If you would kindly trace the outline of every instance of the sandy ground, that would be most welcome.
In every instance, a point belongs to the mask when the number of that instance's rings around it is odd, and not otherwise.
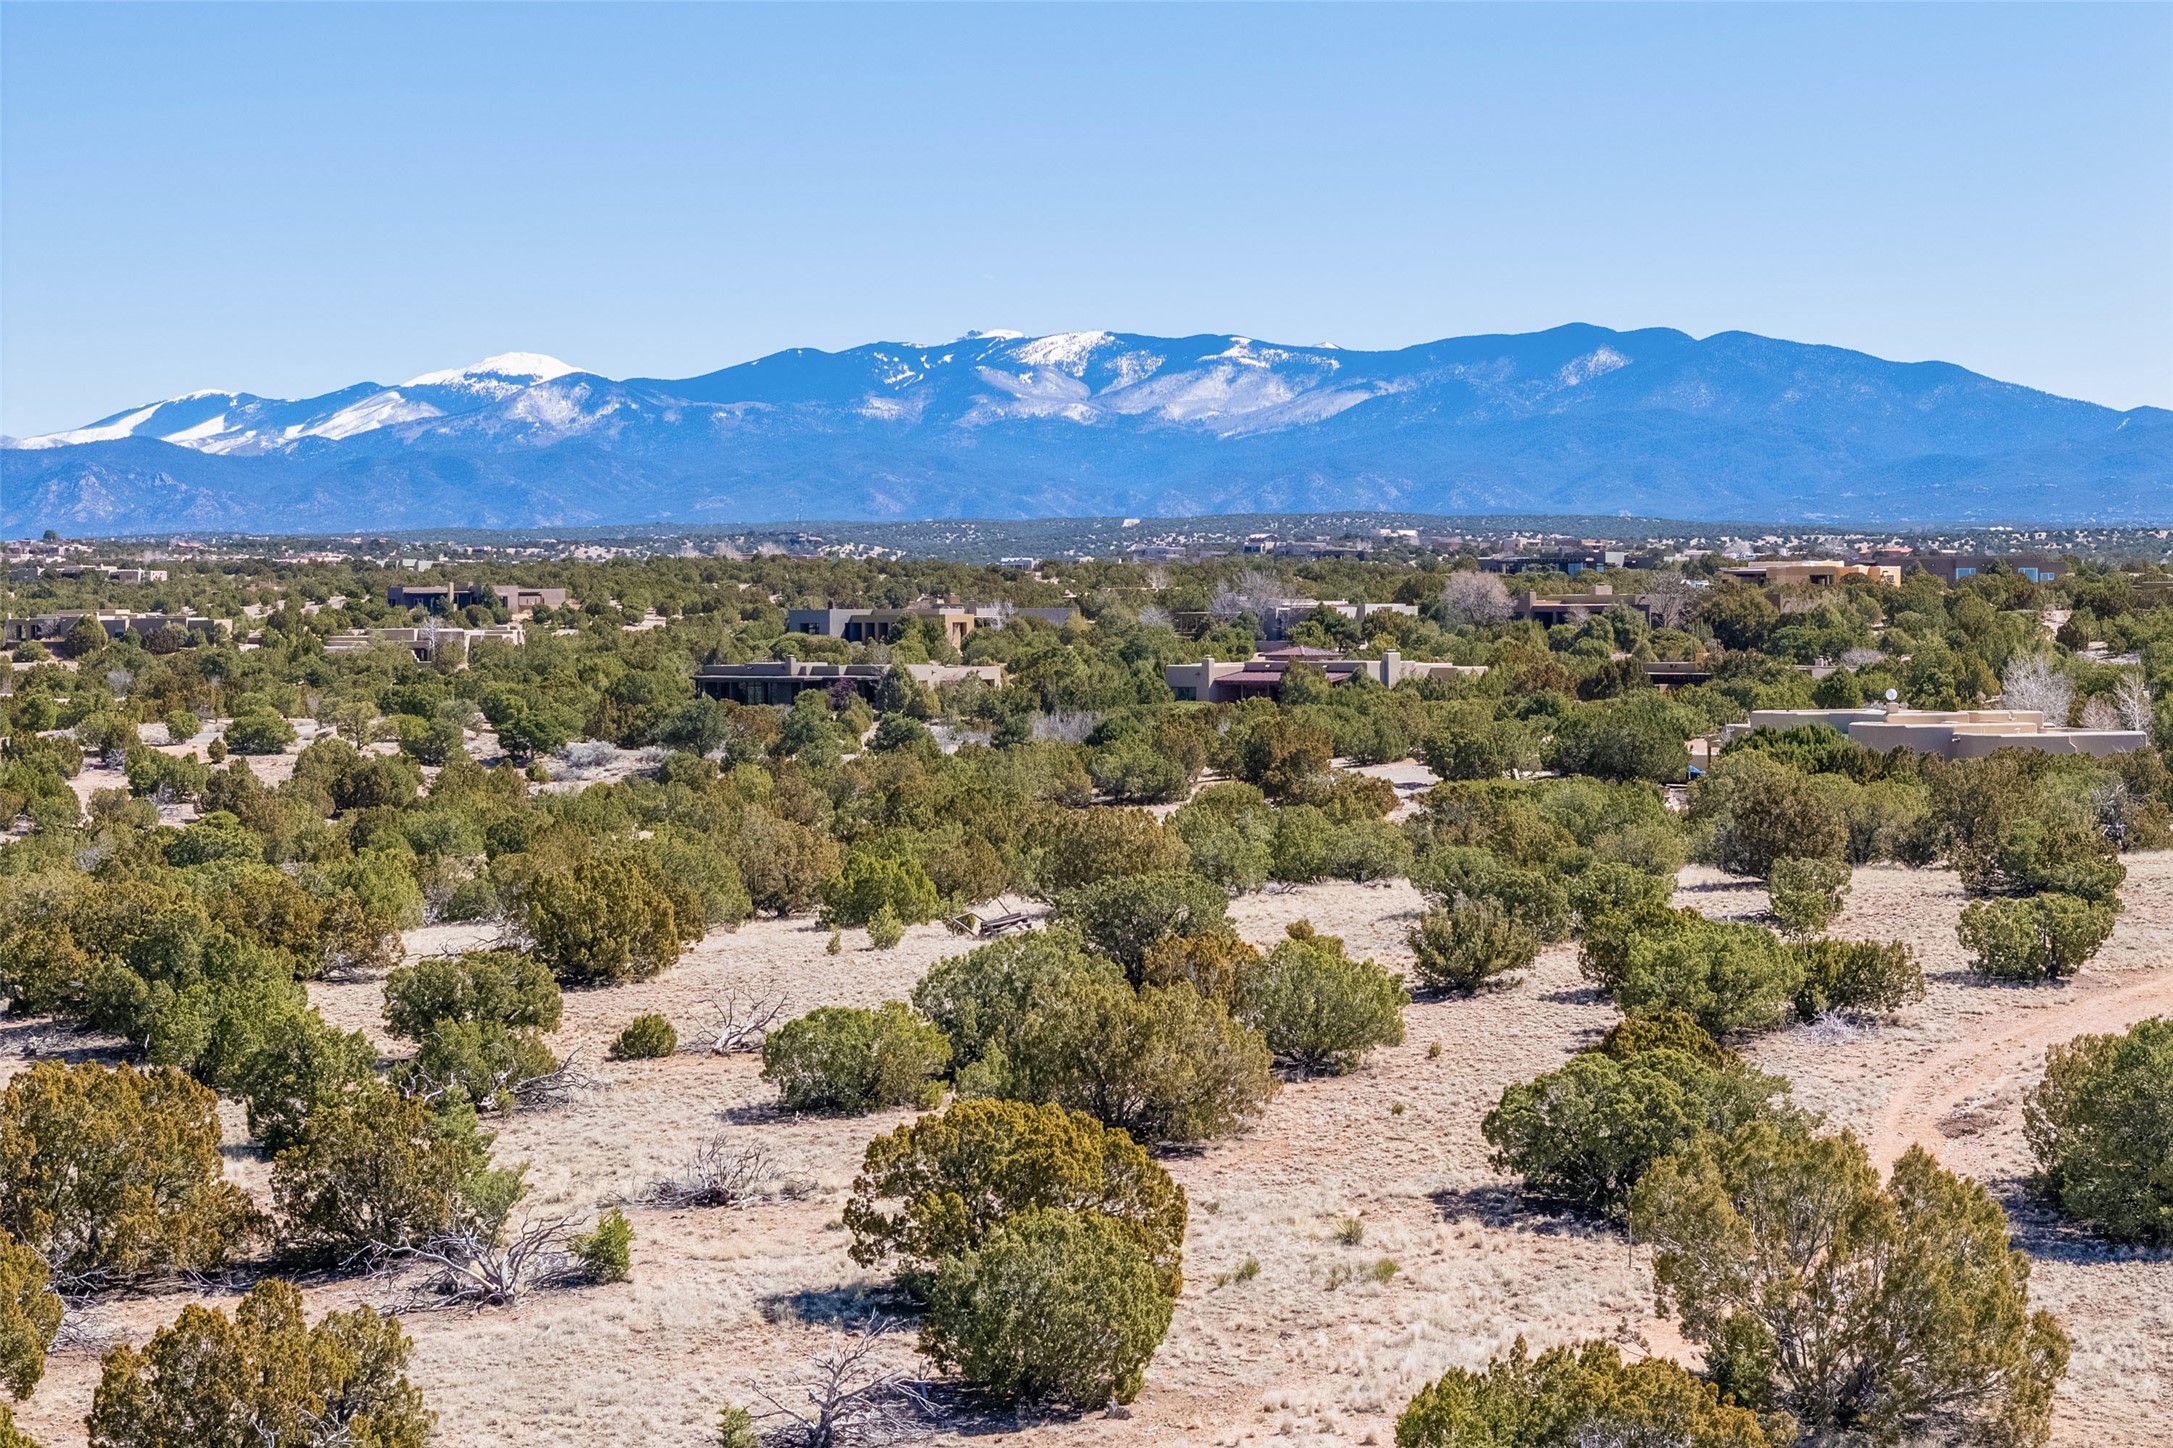
[[[1614,1232],[1531,1210],[1487,1163],[1478,1123],[1504,1086],[1552,1067],[1614,1019],[1556,947],[1516,986],[1473,999],[1415,1003],[1407,1012],[1408,1039],[1348,1078],[1287,1085],[1250,1135],[1166,1161],[1192,1199],[1184,1297],[1140,1399],[1126,1416],[975,1424],[971,1436],[1034,1444],[1388,1443],[1401,1403],[1449,1364],[1477,1365],[1521,1332],[1538,1345],[1598,1333],[1690,1358],[1671,1326],[1651,1317],[1649,1261]],[[707,1444],[719,1406],[789,1389],[840,1324],[883,1305],[880,1280],[851,1264],[837,1216],[865,1143],[907,1114],[841,1119],[781,1115],[753,1057],[695,1054],[629,1065],[604,1061],[603,1046],[637,1012],[664,1011],[689,1043],[714,1000],[729,991],[786,994],[793,1009],[896,998],[960,940],[935,926],[914,929],[895,952],[871,952],[856,931],[838,957],[824,954],[827,932],[803,921],[760,921],[703,942],[657,982],[570,994],[558,1045],[593,1071],[597,1084],[569,1107],[501,1122],[498,1159],[530,1162],[536,1209],[585,1213],[623,1202],[636,1224],[633,1283],[537,1294],[512,1311],[412,1313],[413,1367],[450,1446]],[[2131,857],[2126,912],[2100,959],[2070,986],[2021,991],[1973,982],[1952,934],[1962,899],[1950,873],[1864,868],[1836,933],[1910,940],[1928,963],[1929,997],[1890,1023],[1828,1021],[1759,1042],[1758,1063],[1793,1078],[1797,1099],[1893,1151],[1918,1139],[2001,1194],[2035,1263],[2035,1295],[2063,1315],[2077,1349],[2060,1397],[2055,1442],[2092,1448],[2160,1442],[2173,1407],[2173,1254],[2117,1251],[2072,1238],[2021,1196],[2020,1095],[2039,1070],[2043,1044],[2173,1005],[2173,854]],[[79,1316],[20,1420],[48,1444],[78,1444],[101,1349],[170,1320],[188,1294],[178,1288],[111,1300]],[[1238,929],[1264,944],[1300,917],[1394,966],[1419,897],[1402,882],[1306,886],[1235,902]],[[813,1190],[741,1210],[667,1210],[644,1200],[698,1143],[717,1133],[765,1145]],[[339,1024],[382,1031],[380,981],[314,986],[317,1003]],[[1716,915],[1756,915],[1760,888],[1692,869],[1681,897]],[[0,1025],[0,1070],[19,1069],[24,1049],[60,1050],[71,1040],[31,1022]],[[310,1283],[311,1311],[392,1297],[383,1283]],[[267,1171],[229,1111],[229,1171],[261,1193]],[[473,927],[433,927],[410,938],[411,954],[450,950],[488,938]],[[1343,1246],[1332,1230],[1348,1214],[1366,1223],[1364,1242]],[[1215,1283],[1249,1258],[1261,1265],[1252,1281]],[[1381,1283],[1366,1272],[1385,1259],[1397,1269]]]

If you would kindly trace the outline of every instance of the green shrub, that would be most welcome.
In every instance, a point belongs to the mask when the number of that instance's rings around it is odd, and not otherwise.
[[[652,879],[672,901],[676,924],[683,940],[696,941],[710,928],[735,929],[753,913],[753,902],[742,879],[732,842],[686,828],[663,824],[652,829],[647,839],[638,841],[638,857]]]
[[[738,1404],[727,1404],[720,1410],[716,1438],[716,1448],[762,1448],[762,1437],[752,1413]]]
[[[2062,894],[2102,904],[2113,904],[2127,872],[2110,840],[2095,825],[2076,820],[2053,821],[2025,816],[1989,842],[1965,845],[1955,851],[1955,863],[1966,890],[1975,895],[2013,895]]]
[[[1689,757],[1685,742],[1699,727],[1694,713],[1674,704],[1656,690],[1641,689],[1625,697],[1578,707],[1559,723],[1545,753],[1547,765],[1561,774],[1587,775],[1609,780],[1681,781],[1688,769]]]
[[[1491,898],[1426,910],[1406,938],[1415,955],[1414,974],[1420,985],[1431,990],[1453,990],[1468,993],[1532,966],[1540,947],[1537,938]]]
[[[63,1318],[63,1302],[50,1286],[50,1269],[36,1251],[11,1237],[0,1235],[0,1386],[17,1399],[28,1397],[42,1376],[47,1355]]]
[[[1123,1132],[1104,1127],[1091,1117],[1055,1106],[982,1099],[955,1101],[941,1114],[922,1117],[872,1141],[842,1218],[853,1239],[851,1257],[865,1267],[896,1259],[910,1282],[923,1281],[934,1268],[973,1249],[1006,1220],[1036,1207],[1097,1214],[1119,1223],[1151,1262],[1165,1293],[1174,1298],[1181,1288],[1181,1256],[1187,1213],[1185,1195],[1168,1174]]]
[[[616,1283],[630,1280],[632,1274],[630,1249],[633,1235],[630,1221],[622,1210],[615,1208],[601,1215],[590,1232],[577,1234],[569,1242],[569,1252],[587,1279],[597,1283]]]
[[[961,1069],[976,1062],[991,1045],[1011,1041],[1040,994],[1071,978],[1123,980],[1122,971],[1110,961],[1088,953],[1076,932],[1060,927],[1003,937],[962,955],[940,959],[914,988],[911,1001],[951,1042],[953,1065]]]
[[[824,883],[839,870],[839,848],[830,836],[760,808],[747,810],[741,818],[736,844],[739,873],[755,909],[782,916],[812,909],[819,903]]]
[[[1514,864],[1483,848],[1437,845],[1425,849],[1415,858],[1410,871],[1411,882],[1438,904],[1447,905],[1466,900],[1492,899],[1546,944],[1568,938],[1571,917],[1568,888],[1556,870]]]
[[[1618,990],[1628,971],[1632,947],[1650,940],[1680,936],[1701,928],[1705,917],[1693,907],[1673,908],[1649,901],[1586,918],[1580,945],[1580,973],[1610,996]]]
[[[1492,780],[1537,762],[1526,732],[1517,721],[1458,720],[1445,723],[1424,736],[1419,751],[1428,768],[1442,780]]]
[[[462,1100],[481,1110],[511,1110],[530,1081],[558,1072],[561,1063],[536,1031],[509,1028],[493,1021],[440,1021],[424,1033],[415,1056],[395,1069],[394,1080],[404,1090],[439,1101]]]
[[[1234,1022],[1221,1001],[1202,997],[1188,981],[1134,990],[1119,979],[1072,978],[1045,992],[1003,1050],[993,1051],[959,1076],[960,1092],[1053,1103],[1086,1113],[1148,1145],[1201,1141],[1231,1134],[1255,1117],[1275,1090],[1270,1053],[1259,1034]]]
[[[678,1045],[676,1031],[669,1019],[659,1014],[646,1013],[636,1017],[615,1037],[607,1051],[608,1058],[615,1061],[628,1061],[664,1058],[675,1054]]]
[[[439,919],[451,923],[466,923],[487,920],[497,913],[499,902],[496,886],[488,875],[477,875],[455,885],[446,898]]]
[[[1483,1371],[1454,1368],[1419,1392],[1396,1420],[1395,1448],[1577,1448],[1580,1444],[1665,1445],[1669,1448],[1785,1448],[1784,1439],[1768,1437],[1756,1413],[1723,1401],[1717,1389],[1665,1357],[1647,1357],[1625,1364],[1616,1344],[1594,1340],[1551,1348],[1533,1358],[1520,1335],[1508,1354],[1491,1359]]]
[[[839,873],[822,886],[822,923],[835,927],[867,926],[886,908],[897,920],[910,925],[934,919],[939,905],[937,890],[918,861],[911,858],[879,855],[856,849],[846,852]]]
[[[1350,960],[1339,938],[1317,934],[1307,921],[1288,926],[1289,938],[1275,946],[1258,969],[1250,972],[1239,984],[1236,1018],[1262,1033],[1275,1059],[1303,1073],[1341,1074],[1355,1068],[1370,1048],[1399,1043],[1405,1038],[1401,1009],[1410,1000],[1401,979],[1371,961]]]
[[[1170,817],[1168,826],[1190,847],[1192,871],[1233,894],[1256,890],[1270,877],[1277,815],[1256,787],[1235,780],[1206,786]]]
[[[886,951],[896,948],[903,940],[906,928],[905,923],[893,908],[886,903],[878,909],[868,922],[867,927],[870,943],[873,948]]]
[[[32,1249],[65,1281],[96,1287],[166,1271],[217,1267],[261,1229],[262,1219],[245,1192],[224,1179],[215,1093],[170,1068],[105,1067],[93,1061],[71,1066],[45,1060],[14,1076],[0,1095],[0,1229]]]
[[[1673,874],[1656,874],[1629,864],[1605,860],[1593,862],[1567,882],[1568,903],[1581,928],[1604,915],[1645,907],[1665,907],[1674,894],[1675,884]]]
[[[297,1143],[304,1131],[310,1114],[322,1102],[347,1099],[373,1082],[377,1051],[361,1031],[342,1033],[329,1026],[315,1010],[288,1012],[268,1027],[231,1086],[245,1100],[250,1134],[272,1155]]]
[[[1740,1065],[1741,1056],[1719,1043],[1691,1017],[1679,1011],[1663,1010],[1622,1019],[1609,1028],[1592,1050],[1625,1061],[1642,1052],[1662,1049],[1678,1051],[1715,1066]]]
[[[769,1033],[763,1047],[763,1078],[777,1084],[783,1104],[794,1111],[827,1111],[857,1115],[888,1106],[931,1107],[942,1095],[936,1079],[951,1062],[951,1045],[940,1029],[916,1017],[905,1003],[893,1001],[879,1008],[821,1007]]]
[[[1956,932],[1962,947],[1971,953],[1973,967],[1990,978],[2012,980],[2063,980],[2075,974],[2101,947],[2114,927],[2114,907],[2069,896],[2049,894],[2019,899],[1983,899],[1964,906]]]
[[[127,751],[124,770],[131,794],[139,796],[161,794],[173,799],[191,799],[201,794],[209,779],[209,768],[191,755],[172,755],[148,748],[137,748]]]
[[[1763,752],[1727,754],[1692,788],[1690,819],[1711,824],[1713,861],[1725,870],[1765,878],[1779,858],[1845,859],[1849,842],[1849,822],[1842,808],[1803,773]]]
[[[1229,1005],[1237,1001],[1240,983],[1263,962],[1262,953],[1228,930],[1201,935],[1165,937],[1147,949],[1141,966],[1142,986],[1165,986],[1183,982],[1190,984],[1200,995]]]
[[[427,1103],[382,1086],[348,1101],[321,1104],[310,1116],[305,1137],[275,1158],[271,1179],[282,1249],[301,1259],[339,1265],[378,1255],[444,1229],[471,1200],[511,1202],[517,1195],[522,1169],[492,1170],[488,1136],[475,1131],[472,1113],[434,1112]]]
[[[1771,910],[1785,932],[1798,938],[1820,935],[1842,909],[1842,897],[1851,888],[1851,870],[1844,860],[1785,857],[1773,862],[1768,881]]]
[[[405,1375],[411,1345],[396,1320],[366,1307],[326,1314],[313,1328],[306,1324],[300,1292],[277,1279],[260,1282],[240,1301],[232,1317],[216,1308],[188,1304],[173,1325],[159,1329],[142,1349],[121,1345],[106,1354],[87,1424],[94,1448],[155,1448],[186,1443],[192,1448],[261,1448],[264,1444],[351,1443],[377,1448],[422,1448],[431,1440],[434,1417]]]
[[[1959,1440],[2041,1445],[2049,1434],[2053,1389],[2068,1364],[2069,1342],[2052,1314],[2028,1306],[2029,1257],[2010,1245],[2009,1224],[1983,1186],[1947,1172],[1919,1147],[1906,1151],[1884,1187],[1861,1145],[1850,1135],[1823,1138],[1755,1122],[1726,1137],[1703,1137],[1646,1173],[1631,1195],[1634,1238],[1652,1249],[1661,1310],[1679,1315],[1685,1337],[1705,1348],[1707,1376],[1746,1407],[1792,1414],[1804,1433],[1822,1440],[1845,1433],[1876,1442]]]
[[[2145,1018],[2122,1035],[2084,1035],[2048,1049],[2044,1077],[2025,1100],[2024,1132],[2039,1164],[2035,1187],[2072,1219],[2113,1240],[2153,1246],[2173,1245],[2173,1018]]]
[[[433,1025],[453,1021],[472,1021],[551,1032],[561,1023],[563,1004],[561,989],[548,967],[531,956],[516,951],[484,950],[431,958],[393,970],[385,981],[385,1014],[388,1028],[395,1035],[419,1041]]]
[[[292,724],[277,715],[268,712],[246,713],[231,720],[223,731],[223,738],[228,750],[244,755],[265,755],[282,753],[296,738],[296,732]]]
[[[1717,1038],[1766,1031],[1785,1025],[1803,985],[1803,963],[1770,932],[1755,925],[1702,919],[1677,925],[1660,934],[1633,936],[1627,949],[1624,968],[1612,994],[1628,1014],[1679,1009]]]
[[[526,926],[535,957],[544,963],[559,981],[569,983],[614,983],[651,978],[678,961],[681,939],[672,904],[637,862],[594,857],[577,863],[569,870],[542,876],[527,887]]]
[[[1163,1292],[1153,1262],[1125,1227],[1103,1215],[1038,1208],[1014,1216],[986,1236],[978,1247],[944,1263],[933,1280],[921,1335],[921,1351],[994,1401],[1042,1402],[1082,1409],[1133,1401],[1143,1385],[1144,1369],[1167,1332],[1175,1302]]]
[[[1657,1162],[1705,1133],[1727,1133],[1748,1121],[1776,1116],[1775,1098],[1787,1093],[1786,1080],[1752,1071],[1732,1052],[1679,1048],[1671,1038],[1679,1028],[1669,1025],[1649,1044],[1621,1035],[1601,1049],[1578,1052],[1563,1067],[1508,1089],[1481,1125],[1498,1169],[1519,1173],[1531,1193],[1593,1211],[1619,1212],[1636,1182]],[[1671,1018],[1697,1031],[1683,1016]]]
[[[1043,892],[1053,895],[1116,876],[1182,873],[1188,869],[1191,855],[1181,836],[1165,827],[1146,810],[1109,807],[1055,810],[1037,829],[1038,877]]]
[[[1821,939],[1790,944],[1788,951],[1803,968],[1794,1007],[1800,1020],[1811,1021],[1831,1010],[1890,1012],[1925,995],[1923,969],[1907,944]]]
[[[1076,929],[1088,947],[1120,963],[1136,981],[1147,948],[1162,937],[1202,935],[1223,928],[1227,919],[1227,897],[1218,886],[1187,872],[1115,876],[1060,895],[1055,919]]]
[[[1320,868],[1326,878],[1363,882],[1390,879],[1404,874],[1413,855],[1408,839],[1398,828],[1381,819],[1359,819],[1334,827],[1327,835]]]

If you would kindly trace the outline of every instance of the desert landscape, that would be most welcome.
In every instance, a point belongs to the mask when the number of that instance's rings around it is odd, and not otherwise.
[[[1594,1335],[1693,1363],[1696,1355],[1653,1309],[1649,1258],[1618,1231],[1532,1207],[1489,1161],[1477,1125],[1505,1086],[1555,1067],[1619,1016],[1578,974],[1574,945],[1548,948],[1525,978],[1503,989],[1409,1005],[1405,1044],[1379,1050],[1352,1076],[1288,1083],[1247,1135],[1162,1158],[1191,1200],[1183,1299],[1138,1401],[1108,1414],[927,1423],[928,1436],[1062,1444],[1386,1443],[1409,1395],[1450,1366],[1478,1366],[1521,1333],[1536,1346]],[[967,944],[938,926],[914,928],[897,950],[824,953],[828,932],[808,920],[759,920],[708,938],[662,978],[568,993],[557,1044],[595,1078],[564,1108],[515,1113],[498,1123],[498,1160],[530,1162],[531,1211],[582,1213],[622,1203],[636,1227],[632,1283],[535,1295],[511,1309],[410,1311],[414,1378],[438,1413],[440,1441],[463,1448],[707,1443],[721,1405],[791,1396],[810,1359],[873,1314],[898,1311],[886,1277],[853,1265],[837,1215],[867,1141],[910,1113],[844,1118],[782,1115],[752,1053],[708,1054],[698,1030],[728,996],[785,998],[791,1011],[902,998],[929,964]],[[2019,1103],[2049,1044],[2173,1010],[2173,852],[2132,853],[2119,926],[2094,962],[2065,986],[1989,986],[1967,972],[1953,932],[1963,895],[1950,871],[1863,866],[1833,934],[1909,941],[1926,964],[1927,998],[1886,1021],[1833,1018],[1758,1039],[1746,1054],[1790,1080],[1798,1103],[1861,1135],[1884,1163],[1913,1141],[1995,1188],[2033,1262],[2032,1296],[2059,1314],[2075,1345],[2057,1400],[2055,1444],[2148,1444],[2173,1408],[2173,1253],[2112,1247],[2066,1230],[2025,1195]],[[45,1443],[77,1444],[102,1350],[169,1322],[183,1299],[233,1296],[207,1283],[106,1298],[71,1323],[18,1421]],[[1326,882],[1238,898],[1231,915],[1240,934],[1263,944],[1299,918],[1398,969],[1421,897],[1399,880],[1382,886]],[[667,1209],[649,1199],[699,1145],[719,1135],[774,1156],[771,1192],[746,1208]],[[1757,916],[1764,887],[1695,865],[1682,873],[1678,899],[1718,918]],[[664,1061],[609,1063],[602,1048],[631,1016],[654,1010],[680,1025],[682,1052]],[[313,984],[311,999],[334,1025],[383,1033],[380,980]],[[35,1019],[0,1026],[6,1068],[92,1046]],[[310,1312],[400,1298],[392,1281],[304,1281]],[[268,1168],[228,1102],[228,1174],[264,1196]],[[488,929],[434,925],[408,935],[410,958],[484,944]],[[1338,1224],[1356,1217],[1363,1240],[1339,1241]],[[907,1333],[882,1346],[910,1358]]]

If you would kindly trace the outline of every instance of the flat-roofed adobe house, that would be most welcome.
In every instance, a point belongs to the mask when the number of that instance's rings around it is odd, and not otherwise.
[[[1058,628],[1081,615],[1074,607],[1016,607],[993,604],[922,604],[901,608],[843,608],[831,607],[787,610],[786,632],[840,638],[850,643],[883,643],[893,641],[918,621],[931,620],[939,623],[950,646],[959,648],[976,628],[1002,628],[1007,618],[1033,617]]]
[[[1205,661],[1165,666],[1165,682],[1180,701],[1233,702],[1252,697],[1279,697],[1292,667],[1317,667],[1331,685],[1365,677],[1389,687],[1410,678],[1467,676],[1485,673],[1485,666],[1467,666],[1450,663],[1405,661],[1397,650],[1386,650],[1379,659],[1348,659],[1333,651],[1296,646],[1269,651],[1244,662]]]
[[[1903,747],[1953,760],[1981,758],[2006,747],[2052,753],[2100,756],[2132,752],[2149,744],[2149,734],[2137,730],[2065,728],[2046,725],[2041,711],[1999,709],[1944,711],[1875,706],[1861,709],[1795,709],[1753,710],[1747,722],[1728,725],[1721,735],[1723,743],[1757,730],[1826,725],[1866,748],[1882,751]]]
[[[441,613],[479,605],[486,607],[495,601],[503,602],[512,612],[530,611],[538,607],[561,608],[569,602],[569,591],[563,588],[546,588],[517,585],[493,585],[468,582],[457,584],[427,585],[392,585],[387,588],[387,606],[398,608],[422,607],[428,611]]]
[[[1850,563],[1837,560],[1755,559],[1744,565],[1720,570],[1723,577],[1760,586],[1798,584],[1831,587],[1852,574],[1899,586],[1903,570],[1897,565],[1870,563]]]
[[[705,664],[692,674],[696,690],[706,696],[746,705],[789,705],[807,689],[827,689],[841,681],[865,697],[875,694],[892,665],[871,663],[843,664],[797,660],[772,660],[741,664]],[[974,677],[991,688],[1002,687],[1005,671],[998,665],[905,664],[901,666],[914,681],[929,688],[957,684]]]

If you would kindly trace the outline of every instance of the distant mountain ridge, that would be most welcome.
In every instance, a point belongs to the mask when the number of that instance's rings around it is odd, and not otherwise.
[[[1946,363],[1893,363],[1860,353],[1733,332],[1706,337],[1572,325],[1538,333],[1448,339],[1387,352],[1273,344],[1238,336],[983,333],[935,346],[879,343],[834,353],[799,348],[692,378],[613,380],[538,354],[512,353],[389,386],[365,382],[301,401],[204,391],[114,414],[80,429],[10,442],[0,452],[4,529],[102,533],[563,526],[665,521],[711,524],[809,518],[1021,517],[1389,508],[1440,513],[1608,513],[1840,523],[2023,520],[2063,523],[2173,523],[2173,411],[2146,407],[2123,412],[1996,381]]]

